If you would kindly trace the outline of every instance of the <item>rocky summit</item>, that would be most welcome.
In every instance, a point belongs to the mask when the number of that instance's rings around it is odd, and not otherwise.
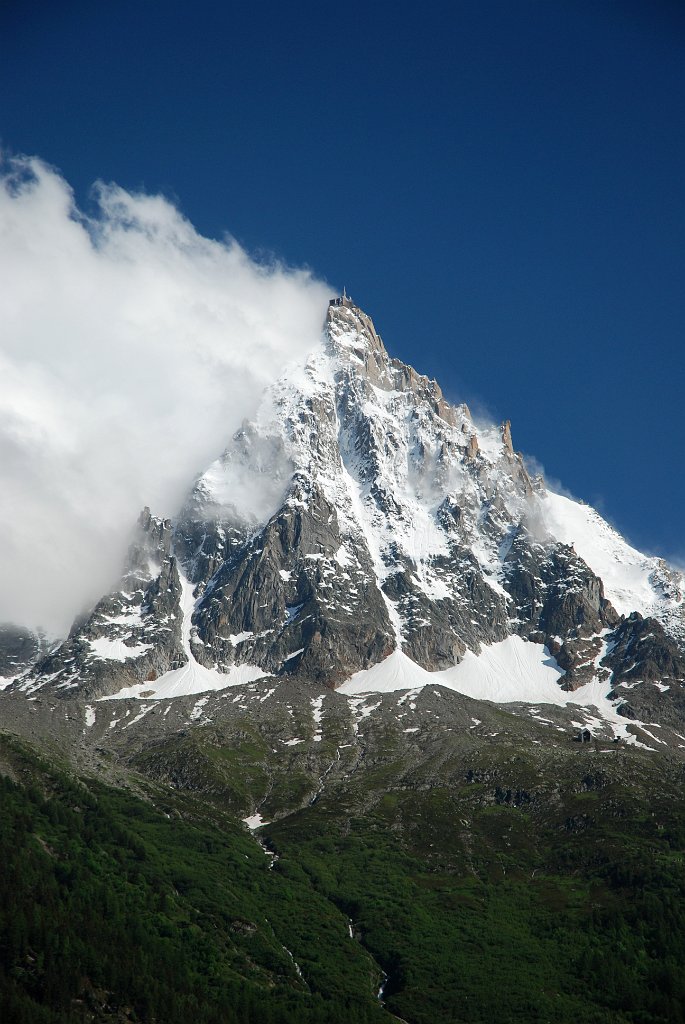
[[[641,723],[667,730],[665,742],[672,744],[682,716],[685,671],[685,608],[683,578],[662,561],[637,553],[591,508],[550,491],[539,476],[531,477],[513,444],[511,427],[476,424],[466,405],[450,405],[437,384],[389,355],[370,317],[345,296],[330,302],[321,347],[268,388],[252,421],[245,421],[221,456],[196,480],[178,516],[162,520],[143,510],[120,583],[50,651],[28,633],[6,628],[1,638],[8,691],[53,698],[162,698],[209,692],[262,679],[274,686],[289,678],[320,688],[354,690],[425,685],[429,679],[471,696],[503,703],[552,703],[594,708],[605,729],[634,742]]]

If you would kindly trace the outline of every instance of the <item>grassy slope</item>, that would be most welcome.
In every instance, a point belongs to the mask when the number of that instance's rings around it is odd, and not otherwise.
[[[389,976],[385,994],[388,1009],[412,1024],[458,1021],[507,1022],[674,1022],[683,1021],[685,934],[685,814],[678,771],[633,755],[615,764],[599,754],[549,764],[500,747],[470,755],[471,770],[441,762],[440,775],[450,775],[450,786],[428,782],[424,765],[421,785],[393,787],[402,769],[391,750],[386,762],[330,786],[315,803],[265,828],[265,839],[280,853],[275,868],[227,810],[219,782],[228,771],[233,793],[261,787],[260,746],[248,738],[243,748],[223,754],[212,747],[204,763],[211,798],[154,788],[151,803],[95,783],[79,783],[38,763],[28,752],[6,747],[4,757],[21,786],[4,784],[0,807],[1,929],[3,1020],[131,1019],[174,1021],[357,1021],[390,1019],[375,1000],[380,964]],[[284,944],[302,969],[300,979]],[[354,938],[348,936],[347,917],[353,920]]]

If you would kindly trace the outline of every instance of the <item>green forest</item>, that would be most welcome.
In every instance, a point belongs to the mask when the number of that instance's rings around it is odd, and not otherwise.
[[[388,794],[366,814],[356,814],[329,798],[262,829],[271,858],[236,818],[199,798],[140,783],[136,793],[81,777],[39,759],[30,749],[7,739],[0,744],[0,1016],[4,1024],[66,1024],[99,1021],[199,1024],[405,1021],[409,1024],[536,1022],[677,1024],[685,1019],[685,810],[666,784],[656,804],[642,804],[633,787],[580,793],[572,810],[533,824],[531,808],[502,801],[477,808],[469,788],[471,829],[468,849],[459,830],[466,797],[454,788]],[[609,799],[613,813],[599,813]],[[386,974],[382,1003],[377,995]]]

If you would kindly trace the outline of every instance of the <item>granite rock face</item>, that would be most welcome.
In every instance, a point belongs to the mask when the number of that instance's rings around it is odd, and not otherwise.
[[[685,723],[685,653],[665,632],[661,624],[653,618],[644,618],[637,612],[623,619],[611,635],[611,644],[602,664],[611,670],[612,698],[619,701],[619,713],[628,718],[646,721],[662,721],[676,728],[682,728]]]
[[[515,633],[545,647],[560,669],[560,685],[570,692],[596,682],[625,706],[672,705],[685,678],[683,580],[673,569],[630,548],[593,510],[549,493],[540,477],[532,478],[514,447],[510,422],[497,427],[476,425],[466,405],[448,404],[438,384],[388,354],[369,316],[346,298],[330,303],[321,348],[270,387],[254,417],[243,424],[221,456],[196,481],[181,512],[170,522],[142,512],[120,583],[48,655],[15,640],[15,688],[91,697],[158,680],[189,663],[214,674],[215,689],[237,669],[331,689],[399,649],[428,672],[446,669]],[[637,645],[643,654],[639,677],[634,676]]]
[[[393,648],[393,637],[386,606],[373,576],[369,552],[352,538],[347,549],[343,545],[336,509],[314,484],[295,480],[287,504],[256,535],[221,565],[204,589],[194,620],[198,644],[195,655],[206,664],[258,664],[271,674],[297,674],[330,686],[343,681],[353,672],[385,657]]]
[[[467,650],[508,636],[506,597],[501,587],[489,584],[470,546],[482,518],[493,550],[510,524],[507,505],[511,490],[522,505],[534,490],[521,461],[500,434],[494,433],[494,467],[480,452],[468,408],[449,406],[437,384],[389,356],[369,317],[354,306],[338,305],[329,309],[324,350],[311,358],[296,386],[289,378],[273,386],[255,423],[245,425],[223,456],[199,481],[176,530],[201,596],[194,617],[195,656],[205,664],[256,663],[272,673],[295,675],[332,686],[387,656],[398,644],[418,663],[431,670],[452,666]],[[230,487],[237,466],[254,481],[268,476],[270,490],[266,499],[278,506],[263,527],[232,505]],[[452,485],[461,477],[466,487],[457,503]],[[224,563],[206,560],[220,548]],[[220,529],[231,538],[217,543]],[[217,523],[223,499],[223,524]]]
[[[58,695],[68,695],[75,689],[85,697],[97,697],[146,680],[152,680],[182,663],[185,657],[181,645],[180,583],[176,559],[171,552],[171,522],[152,517],[148,508],[141,513],[118,589],[103,597],[89,614],[75,622],[67,639],[39,661],[18,685],[31,692],[46,685]]]
[[[616,625],[621,618],[604,595],[603,583],[570,546],[536,542],[524,528],[516,533],[504,561],[504,584],[511,596],[515,607],[514,623],[520,634],[535,642],[544,643],[566,674],[562,686],[572,691],[591,680],[601,667],[598,660],[604,656],[603,634]]]

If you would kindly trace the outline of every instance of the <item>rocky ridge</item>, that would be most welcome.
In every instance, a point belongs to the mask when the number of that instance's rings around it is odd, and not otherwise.
[[[330,303],[322,345],[301,368],[293,369],[268,390],[253,422],[246,422],[223,454],[196,482],[181,513],[171,522],[143,512],[120,585],[72,628],[69,638],[47,654],[21,663],[10,691],[94,698],[134,689],[130,696],[165,696],[164,686],[197,693],[263,676],[334,688],[399,651],[412,663],[430,672],[443,671],[517,635],[557,661],[559,685],[571,692],[598,686],[627,717],[679,723],[685,675],[682,578],[663,563],[636,553],[591,510],[548,492],[541,478],[531,478],[513,444],[510,423],[498,428],[476,426],[466,405],[449,405],[437,384],[389,355],[370,318],[346,298]]]

